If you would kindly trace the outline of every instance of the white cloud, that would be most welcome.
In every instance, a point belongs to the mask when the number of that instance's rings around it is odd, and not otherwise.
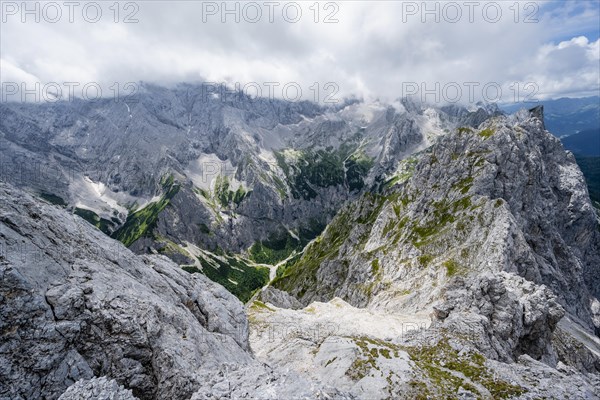
[[[590,43],[586,37],[579,36],[567,41],[563,41],[557,44],[548,44],[541,47],[530,64],[531,72],[527,75],[527,79],[536,82],[540,89],[540,97],[577,95],[578,94],[597,94],[600,86],[600,39]]]
[[[140,22],[129,24],[113,22],[112,3],[103,3],[103,17],[98,23],[87,23],[76,10],[74,23],[66,22],[66,9],[60,23],[34,22],[20,23],[20,15],[6,15],[0,36],[2,67],[0,78],[3,82],[37,79],[42,82],[76,81],[83,83],[95,81],[109,87],[113,82],[145,81],[168,84],[184,81],[257,82],[262,85],[266,82],[300,82],[304,99],[314,99],[314,90],[309,89],[315,81],[319,83],[322,101],[326,82],[334,82],[340,87],[337,97],[353,95],[391,99],[403,95],[403,83],[416,82],[432,89],[437,81],[442,85],[454,81],[465,89],[461,101],[469,101],[464,82],[477,82],[481,84],[475,92],[477,101],[481,98],[481,86],[496,81],[503,89],[503,100],[509,101],[513,95],[509,85],[516,81],[534,81],[539,88],[539,96],[580,95],[597,91],[599,86],[599,45],[596,37],[583,37],[598,31],[598,6],[590,2],[541,2],[539,10],[525,8],[527,2],[520,4],[517,24],[513,2],[494,3],[502,5],[502,16],[496,24],[486,21],[482,13],[483,3],[475,10],[473,23],[468,21],[468,9],[459,1],[462,17],[457,23],[441,22],[435,23],[431,14],[427,16],[428,23],[422,23],[420,10],[414,15],[407,13],[407,2],[337,2],[340,10],[334,15],[340,23],[326,24],[321,21],[333,8],[324,9],[326,3],[320,3],[319,24],[313,21],[312,3],[302,3],[302,17],[298,23],[285,22],[281,13],[284,1],[275,13],[275,22],[269,23],[266,6],[261,7],[263,15],[259,23],[234,22],[231,15],[226,16],[230,22],[222,23],[219,15],[209,16],[206,24],[202,20],[203,2],[140,2],[135,16]],[[523,23],[523,19],[532,12],[539,23]],[[119,19],[123,19],[132,9],[120,9]],[[437,6],[441,12],[449,3],[442,3]],[[413,2],[419,9],[423,2]],[[276,90],[274,95],[281,96],[281,90]],[[428,7],[435,7],[435,3],[428,2]]]

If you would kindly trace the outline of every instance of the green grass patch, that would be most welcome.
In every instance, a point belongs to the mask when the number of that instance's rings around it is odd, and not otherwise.
[[[485,357],[474,351],[469,354],[460,355],[450,344],[448,338],[444,338],[433,346],[418,346],[404,348],[418,367],[426,373],[428,379],[433,385],[429,388],[448,399],[458,399],[457,392],[460,387],[467,389],[477,395],[482,395],[467,379],[484,387],[491,393],[493,399],[506,399],[519,396],[526,393],[526,389],[499,379],[485,366]],[[449,372],[454,371],[463,375],[466,379]]]
[[[277,163],[284,173],[293,198],[310,200],[318,196],[318,188],[324,188],[333,186],[344,185],[351,191],[361,190],[364,186],[364,179],[375,161],[363,153],[357,150],[357,145],[351,144],[343,144],[337,149],[328,148],[315,150],[310,149],[300,150],[288,149],[274,153]],[[284,195],[284,188],[277,187],[280,194]]]
[[[251,304],[250,308],[254,310],[261,311],[261,310],[266,311],[274,312],[275,310],[264,303],[258,300],[256,300]]]
[[[274,265],[290,256],[295,250],[300,250],[301,246],[300,241],[291,236],[287,231],[282,232],[284,233],[274,234],[271,237],[264,241],[260,241],[253,244],[248,251],[251,260],[257,263]]]
[[[107,220],[100,217],[94,212],[90,210],[79,208],[75,208],[73,213],[79,216],[91,224],[99,229],[106,234],[110,234],[110,232],[114,225],[112,221]]]
[[[493,129],[488,128],[479,132],[478,135],[483,138],[486,139],[490,137],[495,133]]]
[[[153,231],[156,226],[160,213],[167,207],[174,196],[178,193],[180,186],[176,183],[172,175],[161,180],[165,192],[159,201],[149,204],[142,209],[129,214],[124,225],[110,236],[120,241],[126,246],[130,246],[141,237],[153,237]]]
[[[413,175],[415,171],[416,167],[418,163],[418,157],[412,156],[402,160],[399,165],[397,174],[382,184],[384,188],[390,188],[399,183],[403,183],[409,180]]]
[[[42,192],[39,196],[43,199],[52,204],[57,205],[64,207],[68,205],[62,198],[53,194]]]
[[[449,276],[453,276],[458,274],[463,269],[457,262],[452,259],[450,259],[443,262],[443,265],[446,269],[448,277]]]
[[[345,374],[354,381],[358,381],[365,377],[373,370],[380,371],[377,361],[380,358],[390,359],[399,357],[399,347],[388,342],[367,337],[359,337],[357,338],[353,338],[354,343],[359,347],[360,352],[346,372]]]
[[[428,267],[431,262],[435,257],[429,254],[423,254],[425,255],[418,256],[418,260],[419,264],[423,267]]]
[[[230,190],[230,183],[228,177],[223,175],[218,175],[215,182],[214,192],[214,196],[222,207],[231,207],[233,204],[238,205],[249,195],[250,195],[251,191],[247,191],[241,184],[235,191]]]
[[[194,266],[182,266],[181,268],[185,271],[189,273],[202,273],[202,271],[196,267]]]
[[[447,225],[456,221],[459,212],[466,209],[471,206],[471,201],[469,196],[458,199],[452,202],[446,199],[444,199],[430,203],[433,210],[433,217],[416,226],[413,226],[413,239],[422,240],[434,235]]]
[[[159,254],[163,254],[170,257],[171,256],[177,254],[181,255],[189,259],[191,255],[187,252],[180,246],[171,240],[164,237],[157,236],[155,238],[156,242],[156,247]]]
[[[227,255],[220,257],[206,255],[198,258],[202,266],[202,273],[212,280],[220,284],[237,297],[244,303],[248,301],[256,291],[262,288],[269,281],[269,268],[263,267],[253,266],[241,259]],[[196,273],[201,271],[192,271]]]
[[[316,287],[318,282],[316,276],[321,264],[326,261],[334,260],[339,256],[340,248],[346,241],[354,229],[361,229],[360,224],[368,228],[360,239],[361,243],[354,245],[360,250],[367,238],[371,227],[385,203],[392,200],[396,197],[367,193],[359,200],[349,204],[337,214],[322,234],[306,248],[301,255],[278,270],[278,274],[271,284],[275,287],[301,297],[310,289]],[[348,267],[346,262],[338,261],[341,275]]]
[[[452,186],[453,189],[458,191],[462,194],[466,194],[472,186],[474,180],[475,179],[471,176],[464,178],[459,181]]]
[[[375,275],[379,272],[380,268],[379,259],[373,259],[371,263],[371,271],[373,275]]]
[[[364,179],[374,164],[374,160],[361,152],[357,152],[348,157],[344,163],[346,171],[345,175],[346,181],[350,191],[356,191],[361,190],[364,186]]]

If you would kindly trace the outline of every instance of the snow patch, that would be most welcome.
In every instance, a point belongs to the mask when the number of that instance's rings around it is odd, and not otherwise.
[[[113,210],[126,215],[129,211],[122,205],[127,204],[140,203],[144,204],[149,203],[153,199],[132,196],[123,192],[114,192],[101,182],[93,182],[88,176],[79,176],[71,183],[70,188],[71,194],[75,201],[76,207],[86,209],[94,212],[102,218],[109,219],[113,217]]]

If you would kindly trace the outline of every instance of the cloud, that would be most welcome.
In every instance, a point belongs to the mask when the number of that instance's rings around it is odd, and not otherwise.
[[[597,94],[600,86],[600,40],[591,43],[585,36],[579,36],[567,41],[563,41],[557,44],[547,44],[540,48],[531,64],[532,70],[526,79],[536,82],[539,86],[541,97],[555,96],[567,96],[581,94]]]
[[[99,82],[104,87],[128,82],[147,81],[166,85],[204,80],[234,83],[258,82],[266,95],[269,82],[279,82],[274,95],[282,98],[284,85],[295,82],[301,86],[303,99],[321,100],[335,92],[334,99],[352,95],[389,100],[405,95],[407,84],[416,83],[418,87],[431,90],[454,82],[463,89],[461,102],[482,100],[485,84],[501,86],[504,102],[514,99],[514,81],[521,87],[533,80],[539,97],[554,97],[566,94],[575,96],[597,92],[599,87],[597,24],[599,16],[597,2],[521,2],[516,10],[513,2],[481,3],[470,13],[464,2],[427,2],[425,11],[422,2],[320,2],[318,16],[312,3],[281,2],[273,11],[271,21],[266,3],[255,2],[263,15],[257,23],[247,21],[256,15],[247,3],[226,3],[230,11],[236,7],[240,23],[235,22],[236,15],[222,12],[222,2],[161,2],[119,3],[119,14],[110,8],[113,3],[102,3],[102,17],[95,24],[86,21],[81,11],[85,3],[73,13],[73,22],[69,22],[64,8],[60,22],[51,23],[44,19],[42,5],[39,24],[29,14],[22,24],[20,10],[4,12],[0,38],[2,69],[0,76],[2,82],[37,79],[41,82]],[[469,81],[479,83],[472,100],[467,96]],[[300,4],[302,14],[297,23],[288,22],[296,8]],[[123,23],[124,18],[132,13],[138,23]],[[459,21],[452,23],[455,8],[461,12]],[[496,5],[500,6],[501,17],[494,22]],[[328,15],[338,23],[323,23]],[[215,5],[218,13],[208,15]],[[527,18],[538,22],[524,23]]]

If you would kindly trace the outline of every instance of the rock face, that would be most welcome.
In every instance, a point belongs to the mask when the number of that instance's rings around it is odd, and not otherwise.
[[[257,299],[260,301],[274,305],[281,308],[292,309],[298,309],[303,308],[303,304],[294,297],[285,292],[277,289],[271,286],[267,286],[258,294]]]
[[[224,98],[208,95],[204,85],[182,85],[169,89],[143,84],[135,98],[89,102],[80,101],[42,105],[0,103],[0,176],[13,185],[30,189],[58,203],[62,202],[120,240],[137,253],[162,252],[181,264],[192,264],[195,257],[181,249],[186,242],[197,244],[203,249],[213,251],[218,248],[237,253],[260,241],[293,239],[293,234],[303,243],[315,237],[346,201],[386,177],[405,155],[427,145],[446,130],[490,116],[489,111],[482,108],[472,112],[458,107],[448,110],[406,102],[395,107],[377,103],[346,102],[330,109],[308,102],[294,103],[235,95]],[[171,175],[178,181],[177,191],[164,184]]]
[[[396,176],[379,192],[366,194],[340,211],[320,237],[311,243],[303,253],[282,267],[272,285],[294,296],[306,306],[315,301],[326,302],[338,296],[352,305],[395,314],[431,311],[434,328],[472,339],[472,343],[487,358],[512,363],[523,354],[555,367],[559,361],[583,371],[598,373],[598,338],[590,339],[598,329],[597,308],[600,271],[600,230],[583,178],[572,155],[564,151],[559,141],[544,129],[539,119],[540,109],[534,113],[525,111],[509,117],[500,116],[489,119],[476,129],[462,128],[443,137],[427,150],[401,162]],[[565,313],[582,336],[556,328]],[[565,348],[575,349],[573,340],[588,350],[572,353]]]
[[[38,200],[8,185],[0,184],[0,241],[3,250],[0,256],[0,336],[0,398],[21,399],[43,398],[56,399],[73,383],[85,379],[65,394],[64,399],[78,398],[77,392],[89,398],[101,393],[109,398],[128,398],[115,384],[95,377],[107,377],[124,386],[140,399],[187,399],[203,387],[202,395],[212,390],[206,379],[225,364],[271,374],[271,379],[296,379],[271,372],[253,358],[248,345],[248,322],[241,303],[222,287],[200,274],[188,274],[164,256],[137,256],[78,217],[70,215],[58,207]],[[222,384],[235,386],[253,396],[262,390],[263,381],[243,382],[226,376],[220,380]],[[272,397],[290,395],[283,384],[273,384]],[[307,388],[303,393],[309,398],[320,390]]]
[[[289,372],[289,369],[276,370],[263,367],[242,366],[238,365],[224,365],[213,371],[206,371],[201,380],[201,388],[192,396],[191,400],[236,399],[246,399],[277,400],[281,399],[324,400],[334,399],[339,400],[360,400],[347,392],[331,387],[323,388],[323,385],[316,380],[309,380],[298,374]]]
[[[369,193],[340,212],[320,238],[307,249],[296,264],[292,263],[273,285],[298,297],[305,305],[314,300],[328,300],[337,295],[357,306],[398,307],[407,309],[430,304],[441,297],[441,286],[454,276],[470,277],[485,272],[509,272],[550,289],[565,308],[592,326],[591,302],[599,295],[600,237],[597,220],[582,176],[572,156],[564,151],[558,140],[542,129],[542,124],[536,117],[525,112],[512,117],[498,117],[485,122],[479,129],[461,128],[455,133],[443,137],[426,151],[402,162],[397,177],[379,193]]]
[[[0,236],[5,247],[1,266],[2,326],[2,380],[1,396],[12,398],[56,398],[72,383],[78,380],[107,375],[126,385],[139,398],[183,398],[192,394],[198,385],[194,371],[199,368],[212,368],[223,362],[249,363],[253,360],[248,352],[247,323],[241,304],[223,288],[200,275],[190,275],[163,257],[151,256],[139,258],[118,243],[77,217],[69,215],[54,206],[37,201],[2,184],[0,188]]]
[[[553,333],[559,321],[565,314],[564,310],[558,303],[554,294],[546,287],[537,285],[520,277],[505,272],[496,275],[484,274],[469,283],[462,278],[453,279],[445,288],[445,302],[434,306],[434,322],[443,321],[439,326],[456,334],[467,334],[488,358],[497,359],[509,362],[521,355],[526,354],[536,359],[541,359],[551,364],[556,364],[556,356],[552,347]]]
[[[67,391],[60,396],[59,400],[79,400],[92,397],[99,400],[133,400],[137,399],[131,394],[131,391],[125,389],[115,381],[103,377],[84,380],[79,381],[68,388]]]

